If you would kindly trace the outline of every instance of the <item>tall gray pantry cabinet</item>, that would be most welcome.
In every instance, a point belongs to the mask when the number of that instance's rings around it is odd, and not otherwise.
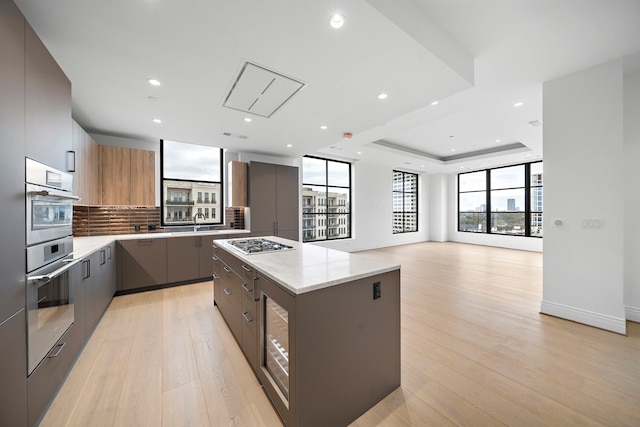
[[[299,197],[299,180],[297,167],[264,163],[252,161],[249,165],[248,195],[250,211],[250,227],[252,236],[267,236],[272,235],[294,240],[299,240]]]
[[[25,129],[24,106],[25,56],[24,45],[25,21],[16,5],[11,0],[0,0],[0,142],[2,149],[2,162],[0,168],[0,196],[1,234],[3,243],[0,248],[0,426],[23,426],[27,424],[27,374],[25,293],[25,215],[24,188],[25,166],[24,135]]]
[[[62,170],[67,170],[67,151],[72,149],[71,84],[60,68],[12,0],[0,0],[0,141],[2,152],[0,168],[0,196],[1,234],[3,243],[0,247],[0,358],[0,426],[25,426],[29,424],[28,415],[29,409],[27,370],[26,298],[25,223],[25,156]]]

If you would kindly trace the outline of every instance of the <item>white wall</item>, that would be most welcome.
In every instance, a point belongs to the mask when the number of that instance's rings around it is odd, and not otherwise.
[[[543,115],[544,167],[545,189],[543,298],[541,312],[621,333],[626,331],[624,306],[623,253],[624,165],[623,142],[623,67],[620,59],[547,82],[543,86]],[[584,219],[598,219],[604,224],[602,229],[587,229],[582,226]],[[562,226],[552,225],[556,219],[562,219]]]
[[[429,224],[427,220],[429,208],[428,192],[429,186],[429,177],[425,175],[419,175],[419,206],[418,233],[392,234],[392,192],[393,168],[370,164],[360,161],[352,164],[352,198],[353,208],[352,217],[353,221],[352,238],[348,239],[314,243],[320,246],[328,247],[349,252],[425,241],[429,240]]]
[[[626,319],[640,322],[640,179],[638,175],[638,162],[640,158],[640,71],[624,76],[624,138],[625,176],[624,180],[625,202],[624,241],[624,272]]]
[[[448,197],[448,175],[444,174],[433,174],[428,177],[429,186],[427,195],[429,202],[428,220],[429,224],[429,235],[431,241],[443,242],[448,240],[448,226],[449,222]]]
[[[452,174],[447,176],[448,182],[448,213],[449,211],[448,237],[450,241],[462,243],[500,247],[512,249],[543,252],[543,239],[538,238],[480,233],[462,232],[457,231],[457,220],[456,216],[458,211],[457,202],[457,174]],[[546,186],[545,187],[545,215],[546,213]],[[545,185],[546,185],[546,162],[545,164]],[[544,232],[546,237],[546,228]]]

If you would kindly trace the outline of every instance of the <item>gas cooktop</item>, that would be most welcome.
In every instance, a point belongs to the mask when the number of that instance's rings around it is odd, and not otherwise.
[[[252,254],[269,252],[287,250],[293,249],[293,247],[269,240],[261,238],[253,238],[249,239],[238,239],[227,242],[245,254]]]

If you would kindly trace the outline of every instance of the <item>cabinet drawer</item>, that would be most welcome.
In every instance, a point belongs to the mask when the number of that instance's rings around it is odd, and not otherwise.
[[[241,294],[242,290],[240,277],[231,270],[227,271],[224,270],[225,266],[220,276],[219,283],[219,297],[216,302],[221,313],[237,341],[241,343]]]
[[[76,355],[69,340],[73,340],[74,328],[73,324],[54,346],[34,372],[28,378],[27,384],[28,400],[28,419],[29,425],[34,425],[49,402],[53,397],[70,367]]]
[[[242,263],[240,260],[224,250],[219,248],[214,251],[215,255],[219,258],[230,268],[236,273],[240,276],[242,271]]]
[[[244,354],[255,372],[259,369],[258,347],[258,321],[257,316],[258,310],[258,302],[243,295],[242,302],[242,310],[241,314],[242,334],[241,346]]]

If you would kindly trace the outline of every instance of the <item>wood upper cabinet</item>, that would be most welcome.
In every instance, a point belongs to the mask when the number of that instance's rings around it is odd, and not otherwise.
[[[104,145],[99,145],[100,149],[101,200],[101,205],[120,205],[155,206],[155,152],[151,151]]]
[[[229,188],[229,206],[238,207],[247,207],[247,163],[235,161],[231,161],[228,166]]]
[[[137,206],[155,206],[155,152],[146,150],[131,149],[131,169],[130,180],[131,184],[130,193],[130,204]]]
[[[25,140],[26,156],[60,170],[68,171],[67,152],[72,150],[71,95],[71,83],[46,48],[30,25],[26,22],[25,39],[25,84],[24,88],[25,98]]]

